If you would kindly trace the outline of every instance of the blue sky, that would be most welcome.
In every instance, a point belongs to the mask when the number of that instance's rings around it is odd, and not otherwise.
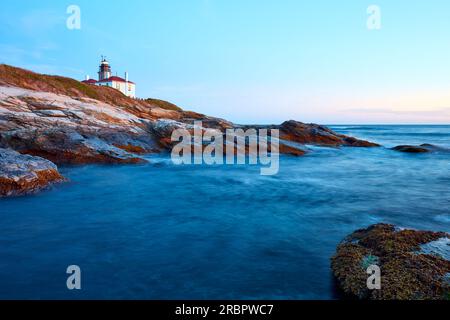
[[[31,69],[35,71],[83,79],[87,73],[95,77],[101,54],[106,55],[116,73],[129,72],[131,80],[137,83],[137,96],[166,99],[188,109],[224,118],[241,123],[277,123],[287,119],[329,124],[340,123],[450,123],[450,2],[446,0],[415,1],[397,0],[288,1],[242,0],[182,0],[76,1],[35,1],[17,0],[2,3],[0,11],[0,62]],[[66,28],[67,8],[72,3],[81,8],[81,30],[70,30]],[[366,25],[368,5],[377,4],[381,10],[381,30],[369,30]]]

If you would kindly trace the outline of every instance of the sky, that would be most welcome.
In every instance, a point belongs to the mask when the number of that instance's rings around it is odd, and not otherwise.
[[[278,0],[140,0],[118,1],[108,0],[38,1],[16,0],[3,2],[0,6],[0,62],[44,73],[61,75],[83,80],[86,74],[96,78],[101,55],[106,55],[114,72],[123,77],[125,71],[129,72],[130,80],[137,83],[137,96],[168,100],[186,109],[224,118],[237,123],[279,123],[288,119],[326,124],[450,124],[450,0],[411,1],[407,0]],[[69,29],[67,7],[77,5],[81,13],[81,29]],[[366,21],[375,17],[366,11],[373,4],[380,9],[380,29],[369,29]]]

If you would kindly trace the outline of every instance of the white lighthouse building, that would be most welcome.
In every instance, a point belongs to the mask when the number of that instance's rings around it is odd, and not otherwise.
[[[136,98],[136,84],[129,80],[128,74],[126,71],[124,78],[116,76],[112,76],[111,67],[105,57],[102,57],[101,63],[99,67],[98,80],[91,79],[87,76],[83,83],[94,85],[111,87],[120,91],[127,96],[132,98]]]

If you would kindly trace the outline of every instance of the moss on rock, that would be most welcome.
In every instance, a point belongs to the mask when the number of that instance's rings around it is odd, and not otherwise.
[[[450,262],[442,256],[422,251],[421,246],[443,238],[450,238],[449,234],[442,232],[407,230],[400,230],[393,225],[383,224],[378,224],[365,229],[357,230],[349,236],[338,246],[336,255],[332,259],[332,269],[340,287],[347,294],[360,299],[383,300],[425,300],[448,299],[450,290],[450,285],[446,278],[450,271]],[[368,290],[367,285],[367,278],[366,267],[370,264],[377,264],[381,270],[381,290]]]

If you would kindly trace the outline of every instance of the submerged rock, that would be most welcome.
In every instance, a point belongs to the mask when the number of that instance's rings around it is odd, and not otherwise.
[[[406,153],[427,153],[431,151],[427,148],[423,146],[417,146],[405,145],[402,145],[392,148],[392,150],[403,152]]]
[[[391,149],[397,151],[409,153],[418,153],[439,152],[450,152],[450,149],[430,144],[421,144],[420,146],[404,145],[397,146]]]
[[[331,267],[340,287],[346,294],[360,299],[383,300],[399,299],[406,300],[429,299],[448,299],[450,294],[450,285],[448,278],[450,271],[450,263],[448,259],[450,251],[449,241],[450,235],[443,232],[420,231],[399,229],[392,225],[384,224],[378,224],[365,229],[356,231],[349,236],[338,246],[336,255],[332,259]],[[381,270],[381,290],[368,290],[367,285],[367,280],[369,276],[366,272],[367,267],[373,264],[379,266]]]
[[[430,144],[423,144],[419,147],[425,148],[431,152],[450,152],[450,149],[448,148],[443,147]]]
[[[65,180],[58,171],[56,165],[47,160],[41,158],[28,155],[22,155],[12,150],[0,148],[0,197],[22,195],[36,192],[45,188],[54,183],[61,182]]]

